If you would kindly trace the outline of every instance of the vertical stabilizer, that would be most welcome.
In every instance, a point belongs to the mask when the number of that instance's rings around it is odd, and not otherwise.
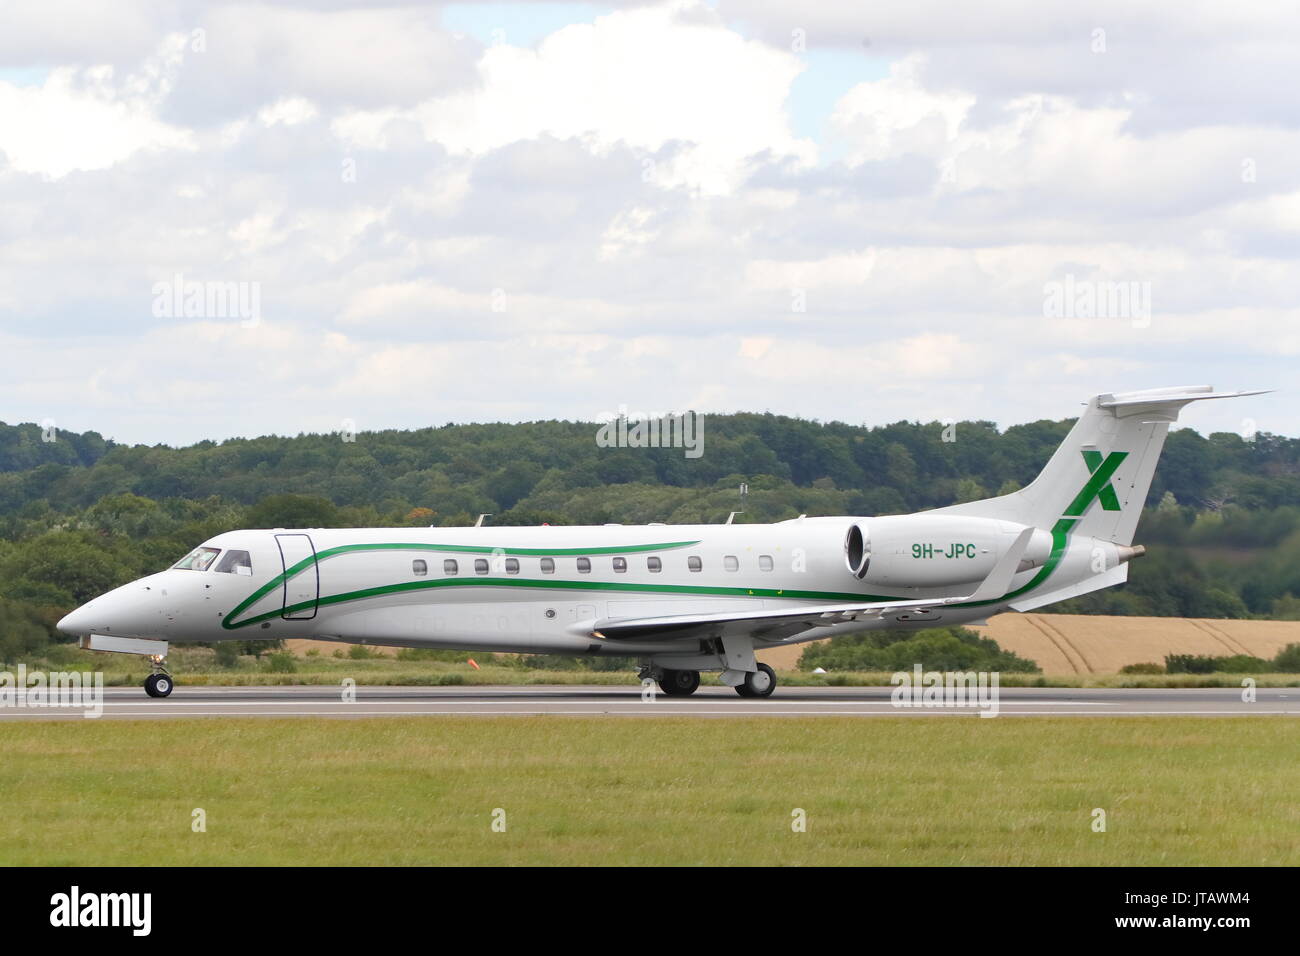
[[[1214,392],[1212,386],[1190,386],[1096,395],[1088,401],[1086,409],[1036,479],[1025,488],[1011,494],[938,509],[932,512],[994,517],[1051,530],[1065,518],[1076,533],[1125,545],[1131,544],[1170,424],[1176,421],[1182,408],[1193,401],[1253,395],[1262,392]]]

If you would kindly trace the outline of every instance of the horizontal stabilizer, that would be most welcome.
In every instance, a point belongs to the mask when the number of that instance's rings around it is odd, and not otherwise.
[[[1243,397],[1270,393],[1272,389],[1262,389],[1215,392],[1211,386],[1185,386],[1173,388],[1144,390],[1124,393],[1109,393],[1099,397],[1099,406],[1104,407],[1114,407],[1127,405],[1166,402],[1187,402],[1199,400]]]
[[[1212,386],[1185,386],[1181,387],[1104,394],[1097,397],[1098,408],[1113,410],[1117,417],[1126,418],[1138,415],[1148,416],[1151,421],[1175,422],[1182,408],[1194,401],[1232,398],[1264,394],[1272,390],[1263,389],[1216,392]]]

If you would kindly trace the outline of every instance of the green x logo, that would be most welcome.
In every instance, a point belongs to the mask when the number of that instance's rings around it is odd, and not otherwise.
[[[1109,511],[1120,511],[1121,506],[1110,480],[1119,466],[1127,458],[1128,452],[1113,452],[1104,457],[1099,450],[1082,450],[1083,457],[1091,475],[1089,480],[1071,503],[1064,514],[1071,517],[1082,516],[1094,499],[1100,500],[1103,509]]]

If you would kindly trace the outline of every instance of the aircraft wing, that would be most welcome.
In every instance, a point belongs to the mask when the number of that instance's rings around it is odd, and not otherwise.
[[[595,636],[613,640],[674,638],[696,636],[716,637],[742,634],[776,640],[816,627],[824,627],[883,614],[891,610],[920,609],[949,603],[946,599],[867,604],[837,605],[814,605],[792,610],[753,611],[730,613],[676,615],[634,618],[613,618],[596,621],[592,629]]]
[[[612,640],[648,640],[700,636],[716,637],[742,634],[776,641],[816,627],[823,627],[910,610],[919,610],[969,602],[992,601],[1006,594],[1033,535],[1034,528],[1025,528],[975,591],[965,596],[874,602],[812,605],[791,609],[676,615],[630,618],[610,618],[596,621],[592,627],[592,635]]]

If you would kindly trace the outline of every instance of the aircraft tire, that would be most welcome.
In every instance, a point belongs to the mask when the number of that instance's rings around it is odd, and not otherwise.
[[[759,662],[757,671],[746,675],[744,680],[734,688],[740,696],[747,698],[766,698],[771,696],[776,688],[777,680],[773,669],[765,664]]]
[[[666,696],[689,696],[697,690],[700,684],[700,676],[698,671],[664,669],[658,680],[659,687]]]

